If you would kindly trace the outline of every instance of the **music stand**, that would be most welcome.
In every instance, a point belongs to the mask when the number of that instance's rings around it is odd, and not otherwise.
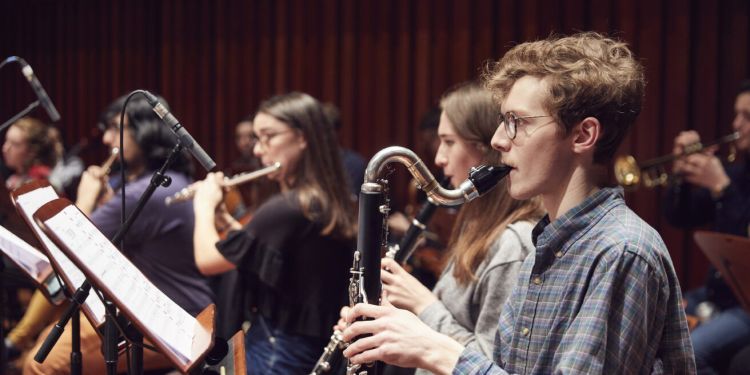
[[[30,245],[37,249],[41,249],[42,245],[38,240],[22,217],[17,214],[9,192],[8,191],[4,183],[0,183],[0,224],[14,234]]]
[[[11,231],[0,224],[0,253],[3,253],[26,276],[31,280],[34,284],[53,305],[60,305],[65,299],[65,295],[62,291],[62,286],[59,282],[47,257],[41,252],[30,245]]]
[[[69,295],[74,295],[76,286],[85,281],[85,276],[53,242],[34,221],[32,215],[39,206],[59,197],[52,187],[47,181],[39,180],[34,180],[14,190],[10,195],[18,213],[24,220],[42,246],[40,249],[44,251],[53,267],[64,283]],[[83,314],[95,328],[103,325],[105,312],[104,304],[92,293],[82,305]]]
[[[191,371],[206,355],[214,343],[213,330],[215,306],[211,304],[196,317],[191,316],[154,286],[96,227],[84,214],[67,199],[59,198],[44,204],[33,215],[36,222],[44,231],[76,265],[83,271],[90,283],[102,292],[108,300],[112,301],[126,318],[135,325],[140,333],[157,347],[161,353],[171,361],[174,366],[184,373]]]
[[[741,304],[745,311],[750,313],[750,239],[743,237],[715,232],[703,231],[697,231],[694,235],[694,239],[706,256],[721,274],[724,279],[731,288],[735,296]]]

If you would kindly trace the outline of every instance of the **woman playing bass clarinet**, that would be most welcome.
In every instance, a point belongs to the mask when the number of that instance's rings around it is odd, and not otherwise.
[[[507,179],[494,189],[478,199],[464,204],[457,218],[449,243],[449,262],[432,292],[391,259],[383,258],[381,275],[385,298],[396,307],[409,310],[434,329],[452,337],[465,345],[476,347],[491,356],[494,334],[503,304],[515,285],[518,271],[524,259],[532,249],[531,233],[534,223],[542,214],[538,200],[517,201],[507,195]],[[500,153],[488,146],[497,126],[497,110],[490,93],[474,84],[466,84],[448,92],[441,100],[442,113],[438,130],[440,145],[434,160],[455,187],[466,179],[470,168],[480,164],[498,165],[501,161]],[[498,215],[487,215],[488,211]]]

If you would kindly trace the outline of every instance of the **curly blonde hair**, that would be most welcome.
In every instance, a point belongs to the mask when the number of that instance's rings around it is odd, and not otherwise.
[[[625,43],[604,36],[595,32],[585,32],[567,37],[551,37],[547,39],[518,45],[507,52],[499,61],[488,64],[482,77],[486,88],[490,90],[498,104],[504,100],[517,80],[525,76],[531,76],[544,80],[550,90],[543,106],[568,133],[577,123],[587,117],[596,117],[602,125],[603,133],[596,145],[594,163],[603,163],[609,161],[619,146],[628,129],[634,122],[640,112],[646,83],[642,66]]]

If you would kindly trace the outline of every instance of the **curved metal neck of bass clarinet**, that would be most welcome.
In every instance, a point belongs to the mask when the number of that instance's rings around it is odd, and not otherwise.
[[[384,149],[375,154],[368,164],[365,173],[365,177],[362,191],[378,188],[377,181],[383,170],[389,164],[395,162],[402,164],[406,167],[416,181],[419,187],[438,205],[453,206],[462,204],[478,197],[494,187],[510,171],[509,167],[503,165],[497,166],[481,166],[472,168],[468,179],[460,184],[457,188],[451,190],[443,188],[421,159],[412,151],[406,148],[398,146],[392,146]]]

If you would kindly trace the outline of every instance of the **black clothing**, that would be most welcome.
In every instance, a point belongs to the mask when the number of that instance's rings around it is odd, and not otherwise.
[[[690,228],[708,223],[713,222],[715,231],[744,237],[748,236],[750,220],[750,163],[724,166],[731,183],[719,198],[714,199],[707,189],[696,187],[686,183],[673,185],[667,192],[664,201],[664,212],[668,221],[675,226],[683,228]],[[706,283],[708,299],[724,309],[734,306],[738,304],[727,284],[722,280],[720,274],[711,266]]]
[[[275,326],[287,333],[323,338],[330,337],[332,325],[338,320],[340,307],[349,303],[346,294],[354,246],[353,241],[336,239],[330,236],[321,236],[322,223],[307,220],[293,193],[275,195],[255,211],[252,221],[242,230],[231,232],[226,240],[217,243],[217,248],[227,260],[236,265],[247,288],[250,305]]]

